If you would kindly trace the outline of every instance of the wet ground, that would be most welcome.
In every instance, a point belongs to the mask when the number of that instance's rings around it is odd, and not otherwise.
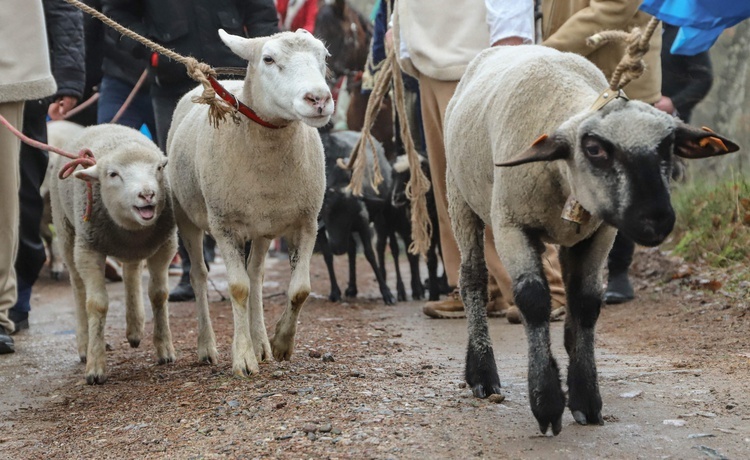
[[[196,321],[193,303],[171,304],[171,321],[178,361],[170,365],[157,366],[151,343],[151,321],[147,312],[147,334],[139,349],[131,349],[125,339],[122,283],[108,283],[111,304],[107,328],[109,381],[103,386],[86,386],[75,346],[72,294],[66,281],[54,282],[44,273],[35,294],[30,330],[16,335],[17,353],[0,357],[0,458],[576,458],[750,458],[750,316],[746,297],[695,289],[703,284],[669,274],[679,267],[658,252],[640,253],[636,264],[638,300],[629,304],[604,308],[598,326],[598,362],[605,426],[578,426],[566,411],[560,436],[542,436],[528,406],[526,379],[526,342],[523,328],[501,318],[489,320],[505,398],[500,404],[475,399],[461,382],[466,338],[466,320],[430,320],[421,314],[421,302],[403,302],[393,306],[383,306],[364,260],[359,262],[360,298],[337,304],[327,302],[328,284],[322,257],[316,256],[313,271],[313,294],[301,314],[295,355],[290,362],[262,364],[260,374],[244,381],[231,376],[230,350],[232,319],[231,306],[220,298],[227,290],[222,264],[212,266],[211,313],[220,349],[220,363],[214,367],[196,363]],[[270,332],[282,310],[289,269],[286,260],[268,257],[265,285],[266,322]],[[562,322],[552,323],[553,351],[565,373],[566,354],[562,346]],[[345,280],[345,260],[336,259],[340,280]],[[330,353],[335,361],[325,363],[320,356]]]

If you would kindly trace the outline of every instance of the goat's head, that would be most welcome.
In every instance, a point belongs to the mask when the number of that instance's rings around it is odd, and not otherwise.
[[[303,29],[293,32],[283,32],[271,36],[251,39],[235,36],[219,29],[219,34],[223,42],[237,55],[248,61],[248,70],[244,88],[250,95],[253,108],[264,118],[271,120],[300,121],[317,128],[325,125],[329,120],[334,108],[333,100],[325,79],[327,50],[322,42]]]
[[[98,183],[101,203],[115,223],[126,230],[135,231],[154,225],[165,208],[170,192],[168,181],[164,173],[167,159],[155,146],[145,147],[141,142],[119,145],[116,150],[103,157],[94,166],[75,172],[75,177],[93,183]]]
[[[406,190],[411,177],[409,160],[406,154],[402,154],[397,157],[392,169],[391,205],[395,208],[400,208],[406,206],[410,203]],[[428,179],[431,179],[427,159],[423,156],[419,154],[420,165],[423,172]]]
[[[736,151],[740,148],[731,141],[710,131],[695,128],[642,102],[617,99],[600,110],[581,113],[567,120],[551,136],[543,136],[521,155],[497,166],[512,166],[538,161],[564,160],[568,163],[567,173],[571,191],[584,208],[619,230],[639,244],[649,246],[659,245],[668,235],[674,226],[675,216],[670,200],[669,183],[674,155],[686,158],[706,158]]]

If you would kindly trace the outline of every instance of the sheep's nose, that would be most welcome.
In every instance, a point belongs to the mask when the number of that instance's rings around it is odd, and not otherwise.
[[[317,93],[309,92],[307,93],[304,98],[307,103],[313,107],[317,109],[318,113],[322,113],[323,110],[330,100],[331,99],[331,95],[329,91],[322,92],[315,92]]]
[[[155,195],[154,191],[147,190],[149,191],[142,191],[138,196],[143,199],[148,203],[152,202]]]

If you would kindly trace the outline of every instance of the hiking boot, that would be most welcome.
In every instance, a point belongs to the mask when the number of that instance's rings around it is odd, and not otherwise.
[[[604,295],[604,300],[606,304],[618,304],[627,302],[634,299],[634,290],[630,282],[627,271],[621,273],[611,274],[609,276],[606,291]]]
[[[506,318],[510,324],[522,324],[522,314],[517,306],[514,305],[509,307],[506,311]]]
[[[15,352],[14,344],[14,340],[10,337],[10,333],[2,326],[0,326],[0,354],[7,354]]]
[[[28,312],[21,312],[11,309],[8,313],[9,319],[15,323],[15,329],[12,335],[20,331],[20,330],[29,329],[29,316]]]
[[[187,276],[183,275],[180,280],[178,284],[169,294],[168,300],[171,302],[195,301],[195,295],[194,291],[190,282],[189,275]]]
[[[466,317],[464,306],[459,293],[458,289],[456,289],[444,300],[426,302],[423,308],[423,313],[431,318],[442,319],[457,319]]]

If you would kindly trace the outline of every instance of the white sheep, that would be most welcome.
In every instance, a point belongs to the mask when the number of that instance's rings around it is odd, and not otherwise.
[[[86,379],[89,384],[106,382],[106,367],[104,329],[109,303],[105,286],[104,263],[107,255],[122,261],[126,298],[126,335],[131,347],[137,347],[142,339],[144,326],[144,310],[141,291],[141,263],[146,259],[150,277],[148,291],[154,318],[154,343],[159,364],[175,361],[175,354],[168,322],[168,266],[176,251],[176,230],[169,185],[164,170],[167,160],[155,144],[138,131],[124,126],[105,124],[86,128],[76,137],[65,144],[65,150],[76,152],[86,147],[95,154],[97,165],[74,172],[75,178],[59,179],[55,174],[49,184],[53,219],[70,275],[77,307],[77,341],[80,360],[86,363]],[[91,214],[88,221],[84,220],[87,204],[87,182],[92,185],[93,195]],[[52,158],[58,170],[64,159],[56,156]]]
[[[258,372],[258,361],[269,360],[272,354],[278,360],[289,359],[293,351],[297,317],[310,291],[309,265],[317,232],[317,217],[321,207],[325,188],[324,155],[317,128],[327,124],[333,111],[333,102],[325,80],[327,50],[322,42],[303,30],[254,39],[230,35],[220,30],[221,39],[237,55],[249,61],[246,81],[223,82],[228,90],[253,109],[261,118],[282,128],[270,129],[243,117],[238,124],[225,123],[215,128],[208,121],[206,108],[190,101],[201,92],[197,89],[183,97],[177,106],[168,138],[169,176],[175,200],[175,213],[180,233],[192,261],[191,282],[195,291],[199,323],[198,354],[200,361],[217,363],[217,350],[208,310],[205,267],[202,250],[203,231],[208,231],[215,237],[227,267],[234,322],[232,357],[233,374],[240,376]],[[279,236],[287,237],[292,275],[288,291],[288,305],[277,325],[274,339],[269,343],[263,316],[262,289],[265,257],[271,240]],[[244,249],[247,240],[253,241],[246,269]]]
[[[617,229],[641,245],[656,246],[671,232],[675,218],[668,187],[673,154],[687,158],[702,158],[738,150],[734,143],[709,131],[695,129],[645,103],[613,97],[617,94],[608,90],[609,103],[599,110],[591,110],[592,104],[608,86],[605,76],[592,64],[580,56],[538,46],[498,47],[482,52],[470,64],[446,110],[445,128],[449,209],[462,258],[460,280],[461,294],[469,317],[469,338],[465,376],[476,397],[484,397],[501,390],[486,322],[487,278],[483,248],[483,226],[491,225],[498,252],[513,281],[515,301],[523,314],[529,349],[528,391],[531,408],[544,434],[550,425],[554,434],[559,434],[565,402],[556,361],[551,354],[549,333],[550,295],[540,259],[545,243],[561,244],[560,257],[567,294],[568,313],[565,324],[565,346],[570,358],[568,373],[568,406],[578,424],[603,423],[594,354],[594,330],[602,302],[602,269]],[[560,218],[568,197],[574,197],[592,217],[577,224]]]

